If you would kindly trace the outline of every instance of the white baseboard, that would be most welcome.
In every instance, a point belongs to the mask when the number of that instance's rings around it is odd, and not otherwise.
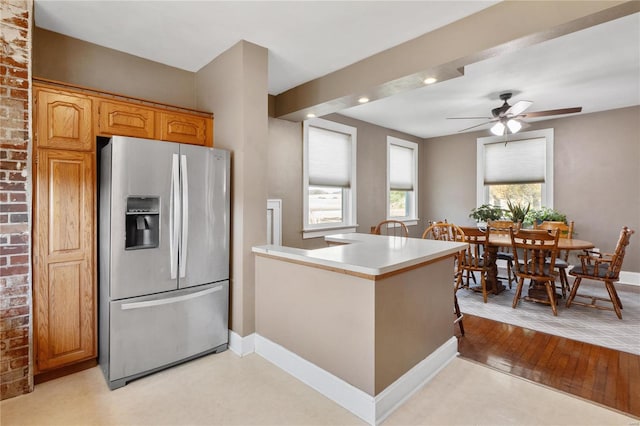
[[[242,337],[233,331],[229,329],[229,349],[241,357],[253,353],[255,350],[255,333]]]
[[[378,396],[374,397],[315,365],[283,347],[259,335],[255,335],[255,352],[282,369],[367,422],[372,425],[379,424],[407,399],[421,388],[430,380],[457,355],[457,339],[453,337],[422,361],[384,390]]]
[[[619,277],[619,283],[622,284],[640,286],[640,273],[636,272],[633,272],[621,271]]]

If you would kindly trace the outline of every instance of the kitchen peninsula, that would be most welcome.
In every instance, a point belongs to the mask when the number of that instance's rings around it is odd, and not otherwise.
[[[256,352],[354,413],[371,424],[379,423],[410,395],[430,379],[457,354],[457,341],[453,334],[453,256],[467,244],[410,238],[351,233],[327,236],[328,247],[312,250],[270,245],[254,247],[256,283]]]

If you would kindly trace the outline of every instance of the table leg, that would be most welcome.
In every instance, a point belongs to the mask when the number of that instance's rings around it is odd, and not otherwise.
[[[497,277],[498,275],[497,264],[496,264],[498,248],[497,246],[492,246],[490,245],[488,249],[487,264],[487,277],[486,282],[487,292],[493,292],[494,294],[498,294],[506,289],[505,287]],[[475,291],[482,291],[481,286],[476,286],[478,287],[471,288]]]
[[[528,298],[527,300],[540,302],[545,303],[550,303],[549,297],[547,293],[545,281],[533,281],[530,286],[528,292]],[[555,296],[555,300],[556,306],[562,294],[555,293],[555,283],[553,283],[552,287],[554,290]]]
[[[498,247],[489,245],[488,250],[487,263],[488,261],[487,284],[487,292],[492,291],[496,294],[498,294],[504,290],[505,288],[497,277],[498,275],[497,261],[497,257]]]

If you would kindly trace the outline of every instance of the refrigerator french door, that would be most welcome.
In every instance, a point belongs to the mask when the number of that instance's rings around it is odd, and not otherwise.
[[[229,237],[229,152],[222,150],[182,144],[115,136],[101,152],[100,204],[100,364],[112,389],[122,386],[132,379],[203,354],[225,350],[228,342]]]

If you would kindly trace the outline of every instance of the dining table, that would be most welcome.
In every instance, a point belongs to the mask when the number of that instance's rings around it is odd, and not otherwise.
[[[512,247],[511,237],[507,234],[499,234],[490,234],[489,238],[487,264],[488,268],[486,282],[487,292],[491,292],[498,294],[505,289],[498,277],[498,270],[496,260],[499,248],[504,247]],[[563,238],[558,238],[558,251],[566,251],[587,250],[596,247],[592,242],[584,240]]]

